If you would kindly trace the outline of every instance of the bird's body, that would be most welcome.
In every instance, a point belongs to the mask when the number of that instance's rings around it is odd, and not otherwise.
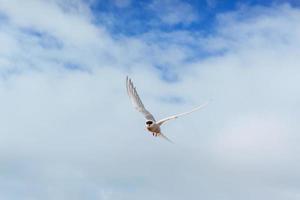
[[[168,117],[158,121],[156,121],[152,114],[145,108],[131,80],[127,76],[126,79],[126,83],[127,91],[128,95],[136,109],[143,114],[147,121],[146,122],[146,129],[150,132],[151,132],[153,136],[157,137],[158,136],[162,137],[167,140],[171,142],[161,131],[161,125],[168,121],[193,112],[200,109],[201,108],[205,107],[208,103],[202,104],[201,106],[197,107],[190,111],[175,115]]]
[[[152,124],[148,125],[147,124],[146,122],[146,129],[154,135],[152,136],[159,136],[161,132],[160,126],[154,122]]]

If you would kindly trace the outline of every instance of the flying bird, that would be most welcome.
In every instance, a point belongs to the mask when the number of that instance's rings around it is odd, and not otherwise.
[[[145,125],[146,123],[146,128],[148,131],[152,133],[152,135],[156,137],[159,136],[169,141],[169,142],[173,142],[161,132],[161,125],[170,120],[175,119],[184,115],[186,115],[198,110],[204,107],[209,103],[207,102],[187,112],[182,113],[170,116],[165,118],[158,121],[156,121],[153,115],[146,109],[141,100],[137,92],[136,88],[133,84],[132,80],[127,76],[126,79],[126,86],[128,95],[132,103],[137,110],[143,114],[146,120]]]

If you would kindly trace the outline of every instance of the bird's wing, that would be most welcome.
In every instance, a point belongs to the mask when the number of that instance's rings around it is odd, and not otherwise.
[[[208,105],[209,102],[207,102],[197,107],[190,111],[175,115],[171,116],[168,117],[158,121],[157,123],[159,126],[166,122],[170,120],[175,119],[181,116],[189,114],[198,110],[202,108],[203,108]]]
[[[164,135],[165,134],[160,133],[159,137],[163,138],[171,143],[173,143],[169,138]]]
[[[147,110],[145,108],[136,90],[136,89],[133,84],[130,78],[126,77],[126,82],[127,92],[130,99],[136,109],[144,115],[147,120],[150,120],[155,121],[155,119],[151,113]]]

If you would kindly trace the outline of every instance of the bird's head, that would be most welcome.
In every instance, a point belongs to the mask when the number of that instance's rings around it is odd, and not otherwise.
[[[146,126],[148,127],[152,126],[154,122],[150,120],[149,120],[147,121],[146,122]]]

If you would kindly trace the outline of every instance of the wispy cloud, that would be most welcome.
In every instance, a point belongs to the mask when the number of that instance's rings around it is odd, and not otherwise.
[[[130,6],[131,2],[131,0],[115,0],[113,1],[116,6],[121,8],[125,8],[129,6]]]
[[[175,25],[179,24],[188,25],[198,20],[199,20],[199,15],[195,9],[189,4],[179,0],[174,1],[168,0],[161,0],[163,1],[158,0],[154,0],[149,7],[149,8],[153,10],[162,23],[164,23],[168,25]]]

